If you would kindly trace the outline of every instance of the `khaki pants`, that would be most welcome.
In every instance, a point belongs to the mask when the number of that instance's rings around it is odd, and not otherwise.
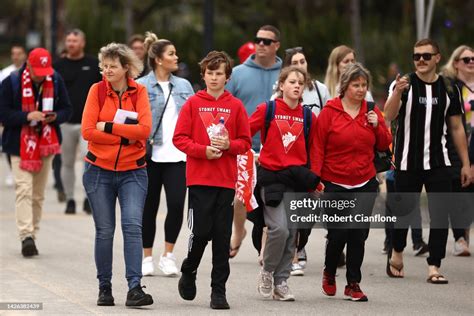
[[[45,189],[49,173],[51,169],[53,155],[42,158],[43,162],[42,169],[37,173],[30,172],[20,169],[20,156],[11,156],[12,170],[15,181],[15,189],[16,199],[15,204],[16,222],[20,239],[23,240],[28,237],[35,238],[35,235],[39,229],[39,223],[41,218],[44,199]]]

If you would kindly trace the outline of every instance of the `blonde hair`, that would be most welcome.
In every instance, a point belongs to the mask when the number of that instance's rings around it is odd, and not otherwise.
[[[289,76],[293,72],[301,74],[303,77],[304,86],[306,86],[306,82],[307,76],[306,72],[295,66],[290,66],[282,69],[279,76],[276,89],[277,89],[276,93],[278,98],[282,98],[283,97],[283,93],[280,89],[280,84],[284,83],[285,81]],[[299,102],[302,102],[302,97],[301,95]]]
[[[353,53],[355,57],[355,53],[353,49],[345,45],[341,45],[334,48],[331,52],[328,59],[328,65],[324,82],[328,89],[331,97],[336,97],[336,88],[338,84],[339,80],[341,74],[339,73],[338,66],[341,61],[350,53]]]
[[[128,66],[127,77],[135,78],[142,72],[143,68],[143,64],[136,55],[127,45],[119,43],[112,42],[101,48],[98,55],[99,61],[99,67],[103,70],[103,63],[104,59],[118,59],[122,67]]]
[[[457,77],[458,73],[457,69],[454,67],[454,63],[460,60],[460,56],[467,50],[473,52],[474,52],[473,48],[469,46],[465,45],[461,45],[454,50],[450,57],[448,61],[441,69],[441,74],[445,76],[453,79]]]
[[[370,72],[364,67],[359,63],[355,63],[350,65],[349,65],[341,75],[340,81],[340,85],[338,91],[341,98],[343,97],[351,82],[361,77],[367,80],[367,90],[370,85]]]
[[[145,35],[145,42],[144,40],[145,51],[147,52],[148,60],[148,64],[152,70],[155,70],[157,66],[156,62],[156,58],[162,58],[164,52],[167,46],[174,44],[166,39],[159,39],[155,33],[148,31]]]

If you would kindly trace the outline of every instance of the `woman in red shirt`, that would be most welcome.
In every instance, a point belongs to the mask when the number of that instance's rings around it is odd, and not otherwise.
[[[347,298],[356,301],[367,301],[367,297],[360,288],[361,275],[360,268],[363,260],[365,243],[369,232],[369,226],[354,228],[351,222],[356,224],[360,218],[356,214],[370,215],[375,201],[378,185],[374,163],[374,149],[381,151],[388,149],[391,142],[391,136],[384,122],[383,116],[377,107],[369,112],[365,99],[370,79],[369,72],[358,62],[347,67],[341,76],[340,83],[339,96],[329,101],[318,117],[316,140],[316,171],[321,177],[325,186],[326,197],[332,200],[346,200],[353,201],[353,209],[326,209],[326,215],[334,217],[352,215],[352,219],[347,216],[348,222],[338,224],[329,222],[331,218],[327,219],[328,231],[325,264],[322,287],[323,293],[329,296],[334,296],[336,292],[335,275],[339,258],[345,245],[347,244],[346,274],[347,282],[344,293]],[[355,198],[355,193],[364,193],[358,194]]]

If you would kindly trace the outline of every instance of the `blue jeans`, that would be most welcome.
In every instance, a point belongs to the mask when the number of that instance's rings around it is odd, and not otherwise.
[[[99,288],[111,287],[113,242],[115,227],[115,215],[116,201],[118,197],[121,211],[121,221],[124,243],[124,253],[127,278],[129,290],[139,285],[142,277],[141,269],[142,253],[142,216],[147,190],[148,180],[146,168],[137,169],[128,171],[111,171],[86,163],[83,176],[83,184],[91,207],[96,230],[95,243],[95,258]]]

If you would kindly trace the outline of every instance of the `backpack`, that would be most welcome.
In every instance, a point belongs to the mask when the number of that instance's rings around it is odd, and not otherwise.
[[[374,165],[377,173],[384,172],[390,170],[393,165],[394,169],[395,167],[392,160],[393,153],[390,149],[388,149],[384,151],[378,151],[374,148]],[[367,101],[367,112],[374,110],[375,106],[375,103],[371,101]]]
[[[106,82],[103,80],[99,82],[98,87],[99,107],[100,111],[101,110],[105,102],[105,101],[107,94],[107,89]],[[134,93],[130,95],[130,96],[134,109],[136,109],[137,100],[138,96],[137,93]]]
[[[303,119],[305,143],[306,150],[307,156],[307,167],[310,168],[310,154],[309,137],[312,121],[312,112],[311,108],[303,106]],[[265,142],[270,124],[274,118],[275,114],[275,109],[276,105],[275,100],[271,100],[266,102],[265,122],[264,129],[264,134],[263,143]]]

